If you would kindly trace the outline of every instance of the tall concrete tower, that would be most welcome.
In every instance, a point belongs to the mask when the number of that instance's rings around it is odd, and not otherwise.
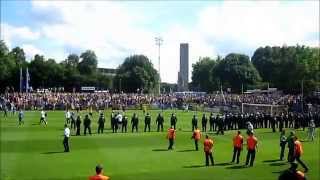
[[[188,43],[181,43],[180,46],[180,69],[178,73],[178,91],[188,91],[188,87],[189,67],[189,48]]]

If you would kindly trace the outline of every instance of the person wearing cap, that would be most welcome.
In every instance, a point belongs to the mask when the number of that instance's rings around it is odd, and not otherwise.
[[[232,161],[230,162],[234,163],[235,161],[235,159],[237,159],[236,163],[239,164],[240,153],[241,153],[243,146],[243,138],[241,134],[241,131],[238,131],[236,135],[233,138],[233,148],[234,146]]]
[[[210,158],[211,165],[214,166],[214,162],[212,153],[213,145],[214,143],[212,139],[210,139],[208,135],[206,135],[206,139],[204,141],[204,149],[206,162],[205,163],[206,166],[209,166],[209,160]]]
[[[70,151],[69,148],[69,141],[70,133],[70,129],[69,129],[67,124],[65,124],[64,135],[63,146],[64,144],[64,152],[69,152]]]
[[[207,128],[207,124],[208,120],[205,114],[205,112],[202,117],[202,122],[201,120],[202,124],[202,131],[205,132],[206,132]]]
[[[100,116],[98,120],[98,134],[103,133],[105,121],[105,117],[104,117],[103,113],[100,113]]]
[[[316,127],[313,119],[312,119],[309,124],[308,133],[308,140],[314,141],[315,135],[315,127]]]
[[[86,114],[84,120],[84,134],[85,136],[88,129],[90,136],[91,134],[91,119],[90,119],[88,114]]]
[[[136,113],[134,113],[131,119],[132,130],[132,134],[135,128],[136,132],[138,132],[138,127],[139,121],[138,117]]]
[[[214,128],[215,118],[212,112],[210,113],[209,122],[210,130],[208,131],[214,131],[215,127]]]
[[[201,133],[199,129],[197,128],[199,127],[196,127],[191,138],[194,139],[195,143],[195,148],[197,152],[198,150],[198,143],[201,138]]]
[[[285,135],[285,131],[286,130],[282,129],[280,137],[280,145],[281,149],[280,154],[280,160],[282,161],[284,157],[284,153],[286,144],[287,143],[287,139]]]
[[[127,128],[128,118],[125,114],[123,117],[122,128],[122,133],[125,132],[126,133],[127,132]]]
[[[149,132],[150,132],[151,118],[150,114],[148,112],[145,117],[145,122],[144,131],[145,133],[147,129],[147,127]]]
[[[172,126],[168,129],[167,138],[169,141],[169,145],[168,150],[173,150],[174,141],[176,137],[176,132],[174,128],[174,126]]]
[[[294,160],[295,160],[304,168],[305,172],[308,172],[309,169],[308,168],[300,158],[303,153],[302,143],[298,140],[297,136],[294,136],[293,141],[294,139]]]
[[[304,173],[298,170],[297,171],[298,164],[294,162],[292,162],[290,168],[282,172],[279,177],[278,180],[305,180],[307,179]]]
[[[252,168],[255,158],[256,152],[258,145],[258,141],[256,137],[254,136],[253,132],[249,132],[249,135],[247,139],[247,151],[248,149],[246,160],[246,166],[248,166],[250,160],[250,165]]]
[[[110,180],[110,177],[103,175],[103,167],[101,165],[97,165],[95,169],[96,171],[96,175],[92,176],[89,177],[89,180]]]
[[[175,113],[172,113],[170,121],[171,127],[172,125],[175,130],[176,128],[177,118]]]
[[[82,116],[78,115],[76,121],[76,136],[79,136],[80,134],[81,124],[82,122],[81,121],[81,117]]]
[[[192,131],[193,131],[197,128],[198,120],[195,114],[194,113],[192,120]]]
[[[159,113],[157,119],[156,118],[157,128],[157,132],[161,131],[160,130],[160,128],[162,133],[163,131],[163,127],[164,119],[162,115],[160,114],[162,113]]]

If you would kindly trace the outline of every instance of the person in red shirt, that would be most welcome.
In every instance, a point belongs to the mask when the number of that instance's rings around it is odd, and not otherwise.
[[[169,141],[169,145],[168,150],[173,150],[174,141],[176,136],[176,132],[174,128],[174,126],[172,126],[168,129],[167,138]]]
[[[255,160],[256,150],[258,146],[258,142],[257,138],[253,135],[253,132],[249,132],[249,137],[247,139],[247,151],[248,149],[246,160],[246,166],[248,166],[250,160],[250,166],[253,166],[254,160]]]
[[[102,174],[103,168],[101,165],[97,165],[96,168],[96,175],[92,176],[89,177],[89,180],[110,180],[110,177],[106,176],[105,176]]]
[[[233,146],[234,148],[233,153],[233,157],[231,162],[234,163],[235,159],[236,157],[237,159],[236,163],[239,164],[240,153],[241,153],[243,146],[243,138],[241,134],[241,131],[238,131],[236,135],[233,138]]]
[[[206,135],[206,139],[204,141],[204,149],[206,162],[206,166],[209,166],[209,158],[211,162],[212,167],[213,165],[214,167],[214,162],[212,153],[213,145],[214,144],[212,139],[210,139],[208,135]]]
[[[308,172],[309,169],[308,168],[300,158],[303,153],[302,143],[298,140],[297,136],[295,136],[293,137],[294,143],[294,159],[303,167],[305,171],[303,172]]]
[[[197,152],[198,150],[198,142],[201,138],[201,133],[199,129],[198,128],[197,126],[196,129],[195,129],[191,138],[194,139],[195,142],[195,146]]]

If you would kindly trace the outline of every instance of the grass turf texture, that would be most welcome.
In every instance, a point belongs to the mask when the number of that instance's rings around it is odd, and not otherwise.
[[[62,143],[63,137],[64,111],[48,112],[48,126],[39,125],[40,112],[25,112],[25,125],[18,127],[17,117],[9,117],[5,120],[0,113],[1,137],[1,155],[0,180],[14,179],[35,180],[56,180],[87,179],[89,175],[93,175],[95,166],[100,163],[104,166],[104,173],[113,179],[124,180],[161,180],[166,179],[170,180],[177,179],[197,180],[228,179],[261,179],[265,180],[277,179],[281,171],[290,166],[284,161],[279,161],[279,133],[271,133],[271,129],[262,129],[256,130],[256,135],[259,140],[259,151],[253,168],[243,168],[246,154],[246,150],[242,151],[240,165],[230,164],[233,149],[231,139],[236,131],[226,131],[225,135],[209,134],[215,139],[214,156],[216,167],[204,167],[204,155],[201,142],[200,151],[194,151],[194,144],[191,139],[191,119],[194,112],[187,112],[177,111],[178,122],[177,127],[177,137],[174,151],[167,151],[168,142],[166,138],[166,130],[169,126],[169,118],[172,111],[164,111],[165,123],[165,132],[156,132],[155,119],[158,111],[150,111],[152,116],[152,133],[142,133],[144,123],[142,111],[137,111],[139,116],[139,133],[132,133],[129,125],[129,133],[120,133],[114,134],[110,132],[110,111],[105,111],[107,131],[102,135],[96,135],[98,114],[94,112],[92,124],[93,136],[71,136],[70,141],[71,153],[63,153],[63,147]],[[304,152],[302,159],[311,169],[307,174],[308,178],[312,180],[319,179],[319,134],[317,129],[316,142],[303,142]],[[302,140],[308,135],[302,130],[296,132]],[[133,111],[128,111],[129,123]],[[198,118],[201,118],[202,113],[198,113]],[[83,134],[83,125],[80,133]],[[245,129],[241,132],[245,135]],[[76,134],[72,130],[72,135]]]

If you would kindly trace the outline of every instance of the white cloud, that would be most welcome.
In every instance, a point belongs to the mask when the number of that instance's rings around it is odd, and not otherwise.
[[[32,31],[31,29],[25,26],[21,27],[12,26],[6,23],[1,23],[1,39],[2,39],[7,43],[8,47],[13,48],[11,47],[12,41],[32,41],[38,39],[40,36],[40,34],[41,33]]]

